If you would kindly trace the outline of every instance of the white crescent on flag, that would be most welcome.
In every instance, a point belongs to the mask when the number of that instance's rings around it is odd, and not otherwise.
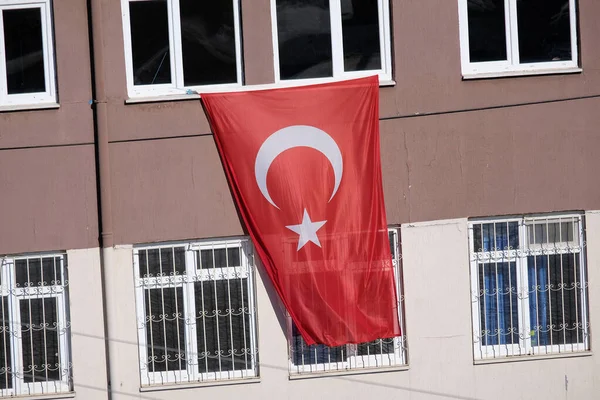
[[[268,202],[278,209],[280,209],[271,198],[267,186],[267,176],[269,168],[276,157],[285,151],[297,147],[307,147],[312,148],[322,153],[329,161],[333,168],[335,181],[333,191],[328,201],[331,201],[339,188],[343,173],[343,161],[341,152],[337,144],[333,138],[322,130],[312,126],[298,125],[283,128],[270,135],[263,143],[257,153],[255,164],[255,173],[256,181],[261,192]]]

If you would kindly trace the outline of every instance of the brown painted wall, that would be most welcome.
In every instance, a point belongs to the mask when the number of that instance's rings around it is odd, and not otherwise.
[[[381,118],[395,118],[381,121],[382,161],[388,220],[392,223],[472,216],[574,209],[600,209],[600,190],[588,183],[600,163],[593,153],[598,144],[595,131],[600,122],[597,111],[600,100],[593,99],[475,111],[482,108],[506,106],[600,94],[600,50],[595,45],[600,29],[592,16],[600,14],[600,3],[594,0],[579,0],[581,74],[461,81],[457,0],[429,4],[393,0],[393,39],[395,87],[381,88]],[[199,136],[210,132],[198,100],[124,105],[126,94],[121,20],[117,16],[119,4],[106,16],[110,34],[106,41],[113,78],[110,82],[110,124],[114,229],[116,243],[135,243],[238,234],[242,231],[211,136]],[[273,82],[272,50],[269,2],[243,0],[242,5],[245,75],[248,84]]]
[[[91,98],[91,76],[89,64],[89,49],[86,0],[62,0],[53,2],[57,82],[60,109],[0,113],[0,254],[92,247],[98,247],[98,233],[95,174],[93,118],[89,102]]]

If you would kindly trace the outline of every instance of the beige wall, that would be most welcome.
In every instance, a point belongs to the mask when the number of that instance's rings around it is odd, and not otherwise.
[[[102,300],[102,292],[100,258],[100,248],[92,248],[91,249],[71,250],[67,252],[68,265],[72,355],[74,389],[77,400],[107,400],[107,388],[105,348],[104,319]]]
[[[117,331],[114,341],[118,344],[117,359],[110,361],[119,378],[117,399],[139,398],[189,400],[201,398],[234,399],[307,399],[402,398],[417,400],[424,399],[596,399],[600,390],[600,358],[591,352],[584,356],[538,359],[520,358],[516,361],[474,365],[473,357],[467,219],[455,219],[402,225],[401,231],[404,271],[405,309],[410,364],[407,370],[334,376],[320,375],[308,379],[290,380],[288,373],[287,344],[282,324],[284,320],[279,303],[263,273],[257,272],[257,300],[260,380],[252,383],[211,386],[140,393],[139,365],[132,258],[132,247],[124,246],[112,249],[114,263],[109,284],[119,306],[109,323],[114,325]],[[590,321],[600,320],[600,297],[595,289],[600,270],[600,212],[587,212],[586,216],[587,234]],[[592,336],[591,348],[596,348],[600,343]]]

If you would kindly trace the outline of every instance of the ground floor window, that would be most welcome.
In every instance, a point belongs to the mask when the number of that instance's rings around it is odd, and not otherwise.
[[[237,379],[257,376],[257,349],[254,292],[254,265],[249,241],[243,237],[225,240],[146,246],[135,248],[134,255],[141,381],[143,385],[152,385]]]
[[[70,327],[67,288],[68,284],[66,258],[64,254],[33,255],[0,257],[1,266],[0,281],[0,313],[2,320],[0,327],[0,396],[26,396],[72,392],[72,382],[70,348]]]
[[[473,327],[474,331],[474,355],[476,360],[521,355],[541,355],[578,352],[589,350],[589,330],[585,257],[585,232],[583,214],[569,214],[470,221],[469,225]]]
[[[401,258],[400,254],[399,233],[397,229],[389,229],[388,233],[396,281],[399,305],[399,318],[402,336],[393,338],[382,338],[371,342],[331,347],[319,344],[308,346],[288,316],[289,369],[291,375],[297,374],[327,372],[401,366],[407,364],[406,333],[404,323],[403,309],[404,299],[402,288]]]

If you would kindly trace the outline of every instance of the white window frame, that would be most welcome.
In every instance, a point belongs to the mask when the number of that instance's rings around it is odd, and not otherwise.
[[[41,92],[17,94],[8,94],[7,79],[7,63],[5,49],[4,28],[2,15],[0,14],[0,106],[13,106],[47,104],[53,104],[57,102],[56,87],[53,40],[52,15],[52,9],[50,0],[0,0],[0,11],[7,10],[35,8],[40,9],[41,15],[43,56],[44,62],[45,91]]]
[[[472,315],[474,361],[497,359],[515,356],[543,356],[561,354],[568,354],[589,351],[589,332],[586,259],[585,252],[584,219],[582,214],[563,214],[559,215],[531,216],[509,218],[478,219],[469,221],[469,245]],[[529,289],[527,256],[552,255],[553,254],[578,254],[579,258],[580,273],[584,287],[581,294],[581,313],[583,342],[553,345],[532,345],[531,330],[529,300]],[[484,345],[480,343],[482,335],[480,322],[482,317],[480,312],[479,265],[483,262],[489,262],[516,263],[517,301],[516,305],[518,317],[517,333],[519,337],[519,343],[511,344]],[[473,225],[492,223],[504,223],[517,222],[519,235],[519,249],[496,249],[486,252],[477,252],[474,246]],[[532,223],[547,222],[551,223],[561,219],[564,223],[572,219],[578,222],[578,240],[574,242],[566,242],[566,249],[558,249],[554,246],[543,244],[529,244],[527,227]]]
[[[468,19],[468,0],[458,0],[461,64],[462,75],[465,79],[501,76],[545,74],[577,72],[581,71],[578,65],[577,26],[577,12],[575,0],[569,0],[570,36],[572,60],[568,61],[562,61],[527,63],[520,63],[517,15],[517,0],[504,0],[505,14],[505,25],[507,60],[500,61],[470,62],[470,51]]]
[[[280,72],[278,31],[277,26],[277,19],[276,0],[271,0],[271,11],[273,46],[275,81],[276,84],[284,83],[293,85],[297,82],[298,85],[302,85],[316,83],[322,83],[371,76],[376,74],[379,78],[380,85],[388,85],[393,84],[392,65],[391,30],[390,25],[391,15],[390,11],[389,0],[378,0],[379,32],[380,41],[381,68],[377,70],[355,71],[344,71],[344,61],[342,27],[342,23],[341,0],[329,0],[330,8],[330,15],[332,50],[332,77],[297,79],[291,79],[287,80],[281,79]]]
[[[165,84],[143,85],[134,85],[133,68],[132,43],[131,38],[129,4],[135,2],[144,2],[150,0],[121,0],[124,41],[126,75],[128,94],[129,98],[142,97],[154,97],[159,96],[192,94],[198,91],[207,92],[221,91],[225,89],[240,88],[243,82],[241,34],[240,11],[240,0],[220,0],[222,1],[233,1],[235,47],[236,57],[236,82],[232,83],[195,86],[184,86],[184,80],[183,61],[180,20],[179,0],[167,0],[170,57],[171,83]]]
[[[155,386],[186,383],[195,383],[252,378],[258,377],[257,344],[257,333],[255,295],[254,266],[252,247],[248,238],[232,238],[223,240],[208,240],[196,242],[173,242],[150,245],[136,246],[133,251],[133,264],[134,270],[138,334],[140,378],[142,386]],[[250,316],[250,341],[249,345],[251,349],[255,349],[251,357],[249,355],[250,368],[243,370],[208,372],[203,372],[194,355],[198,354],[196,335],[198,327],[196,323],[195,298],[194,283],[209,280],[214,280],[217,275],[223,280],[247,278],[248,300]],[[146,317],[144,290],[163,287],[168,288],[182,287],[184,306],[186,310],[185,317],[185,333],[187,365],[187,370],[150,372],[145,362],[147,358],[147,340],[145,326],[145,315]],[[139,252],[143,250],[160,249],[170,250],[176,247],[184,247],[186,268],[183,275],[156,277],[140,277]],[[197,265],[197,253],[202,250],[228,249],[229,248],[239,248],[242,265],[238,267],[216,268],[206,270]]]
[[[346,361],[318,363],[297,365],[293,363],[292,346],[293,334],[293,323],[290,315],[287,314],[288,361],[290,376],[314,373],[336,372],[352,370],[371,370],[379,368],[388,368],[401,367],[407,365],[408,359],[406,341],[406,332],[403,307],[404,301],[401,253],[399,234],[399,228],[388,228],[388,234],[393,234],[393,246],[396,254],[392,254],[392,258],[398,303],[399,322],[401,329],[401,336],[393,338],[394,353],[366,355],[357,355],[357,345],[353,344],[345,345],[346,350],[343,354],[347,354]]]
[[[11,344],[11,356],[15,373],[12,374],[12,388],[0,389],[0,397],[41,395],[67,393],[72,392],[72,379],[70,353],[70,323],[68,319],[69,309],[67,289],[68,283],[66,268],[66,253],[39,253],[10,257],[0,258],[1,263],[2,285],[0,289],[2,297],[8,296],[9,310],[4,312],[12,316],[11,325],[11,336],[13,340]],[[25,299],[42,299],[46,298],[57,298],[57,332],[63,332],[58,334],[60,369],[61,380],[38,382],[25,382],[23,376],[25,367],[22,360],[23,348],[21,326],[20,301]],[[44,257],[60,258],[60,265],[55,266],[60,269],[62,284],[37,287],[16,287],[15,261],[26,259],[39,259]]]

